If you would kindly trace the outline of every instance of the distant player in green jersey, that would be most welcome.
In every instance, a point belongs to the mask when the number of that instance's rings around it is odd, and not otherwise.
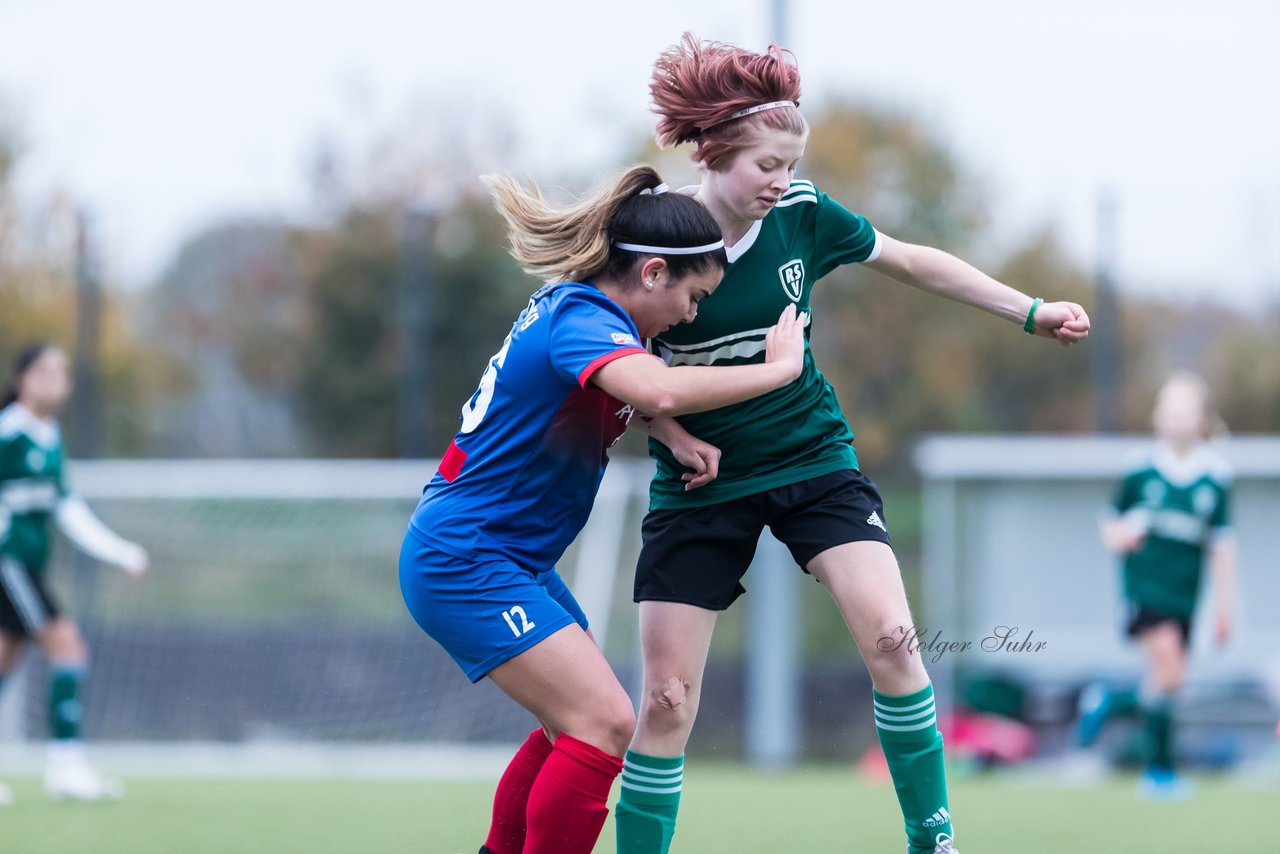
[[[59,347],[39,343],[21,351],[0,403],[0,686],[15,669],[27,640],[35,640],[45,653],[49,667],[49,711],[51,738],[45,786],[50,797],[69,800],[109,800],[122,796],[122,784],[97,772],[87,761],[80,737],[81,713],[80,693],[87,667],[87,649],[76,623],[61,611],[47,585],[46,572],[51,545],[50,524],[52,520],[83,552],[118,565],[133,576],[144,573],[149,561],[142,547],[124,540],[105,527],[80,498],[68,493],[63,473],[63,448],[56,416],[71,392],[66,355]]]
[[[1187,795],[1188,787],[1175,773],[1173,738],[1173,702],[1185,679],[1192,622],[1200,591],[1204,565],[1208,560],[1214,588],[1214,637],[1220,645],[1229,639],[1233,624],[1235,545],[1231,532],[1229,506],[1232,477],[1229,465],[1205,443],[1216,420],[1209,409],[1207,385],[1196,375],[1180,372],[1169,379],[1159,391],[1153,415],[1156,445],[1140,454],[1118,486],[1101,531],[1105,546],[1122,558],[1123,593],[1128,612],[1127,633],[1141,645],[1146,658],[1146,675],[1137,691],[1111,691],[1092,685],[1081,697],[1080,741],[1086,745],[1094,741],[1109,717],[1135,709],[1141,712],[1145,769],[1141,790],[1152,797],[1175,798]]]
[[[697,711],[705,662],[717,616],[737,598],[764,525],[787,545],[798,565],[829,589],[871,671],[875,720],[900,802],[911,854],[954,851],[940,736],[937,730],[932,688],[921,659],[904,644],[883,642],[911,627],[912,618],[887,530],[888,521],[875,485],[859,471],[851,430],[831,389],[806,348],[804,373],[795,384],[752,400],[701,414],[649,421],[651,455],[658,461],[635,581],[644,656],[644,686],[635,738],[625,759],[616,818],[620,854],[668,851],[672,840],[683,778],[683,755]],[[900,282],[971,305],[1068,346],[1089,334],[1089,318],[1075,303],[1035,301],[943,251],[893,240],[794,173],[807,145],[808,126],[798,108],[801,81],[793,60],[775,45],[760,53],[686,36],[657,60],[651,84],[660,146],[692,142],[702,184],[690,190],[721,225],[730,263],[720,290],[705,302],[695,321],[659,334],[651,345],[669,364],[728,365],[756,363],[763,357],[765,332],[784,305],[807,311],[815,283],[841,264],[862,263]]]

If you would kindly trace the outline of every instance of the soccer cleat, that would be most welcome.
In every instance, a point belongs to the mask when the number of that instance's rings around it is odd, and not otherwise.
[[[959,854],[959,850],[954,847],[954,843],[952,837],[945,833],[939,833],[935,839],[935,846],[932,850],[932,854]],[[908,844],[907,854],[912,854],[912,847]]]
[[[0,807],[4,807],[13,806],[14,800],[12,789],[6,784],[0,782]]]
[[[1077,742],[1080,747],[1088,747],[1095,743],[1101,733],[1110,713],[1111,699],[1110,693],[1103,683],[1093,683],[1085,687],[1080,696],[1078,705],[1079,719],[1077,734]]]
[[[49,763],[45,776],[45,791],[54,800],[93,802],[118,800],[124,796],[124,786],[120,781],[102,774],[84,761],[58,761]]]
[[[933,854],[960,854],[954,846],[952,838],[946,834],[939,834],[936,839],[936,845]]]
[[[1170,769],[1149,769],[1142,774],[1139,783],[1139,795],[1145,799],[1165,801],[1184,801],[1190,798],[1193,788],[1193,784]]]

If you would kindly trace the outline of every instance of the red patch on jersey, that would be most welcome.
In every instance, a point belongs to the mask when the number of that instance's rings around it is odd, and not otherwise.
[[[438,467],[439,473],[444,477],[446,481],[452,483],[457,477],[461,471],[468,455],[457,447],[456,443],[452,440]]]

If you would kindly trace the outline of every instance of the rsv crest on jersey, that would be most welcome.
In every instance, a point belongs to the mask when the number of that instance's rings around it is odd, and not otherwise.
[[[801,299],[804,281],[804,265],[802,259],[793,259],[780,267],[778,273],[784,291],[793,302],[797,302]]]

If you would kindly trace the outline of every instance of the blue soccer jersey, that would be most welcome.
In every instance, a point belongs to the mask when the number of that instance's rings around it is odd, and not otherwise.
[[[533,295],[497,354],[491,359],[478,388],[462,410],[462,424],[410,521],[415,534],[426,544],[457,557],[478,560],[507,559],[536,573],[551,569],[585,524],[608,461],[607,450],[624,432],[634,410],[588,382],[595,371],[612,360],[632,354],[646,354],[633,321],[620,306],[591,284],[567,283],[544,286]]]

